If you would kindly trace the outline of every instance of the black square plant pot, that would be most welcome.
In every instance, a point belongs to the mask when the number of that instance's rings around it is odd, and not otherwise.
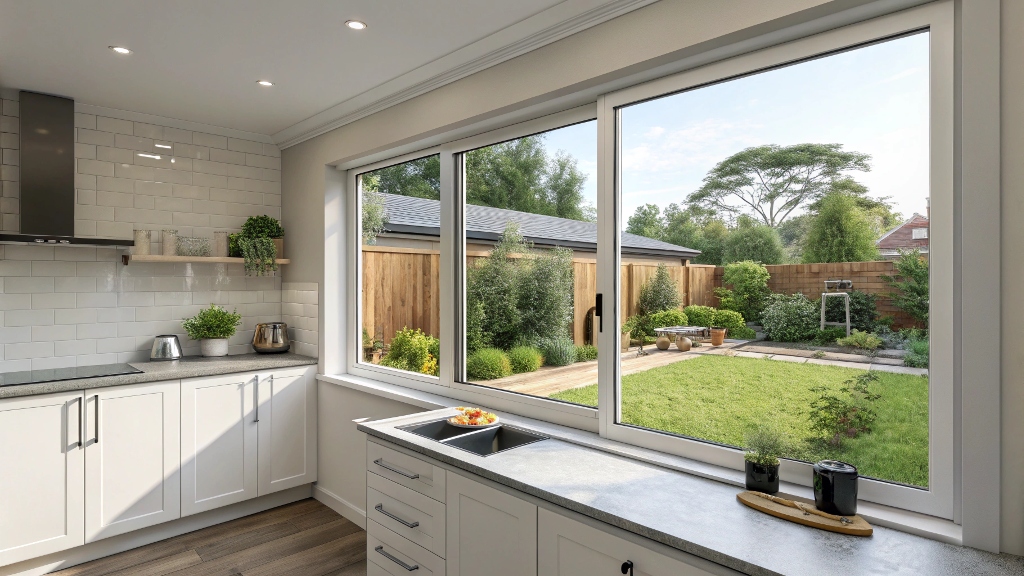
[[[779,490],[779,466],[766,466],[757,464],[749,461],[745,461],[746,478],[745,482],[747,490],[763,492],[769,494],[776,494]]]

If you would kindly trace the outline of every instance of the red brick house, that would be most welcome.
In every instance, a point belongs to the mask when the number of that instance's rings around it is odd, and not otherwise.
[[[882,258],[888,260],[894,260],[899,258],[901,252],[917,249],[926,258],[929,252],[929,217],[915,213],[911,218],[883,235],[876,243],[878,249]]]

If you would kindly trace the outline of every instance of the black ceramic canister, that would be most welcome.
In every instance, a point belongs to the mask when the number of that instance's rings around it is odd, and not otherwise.
[[[851,516],[856,514],[858,489],[858,472],[855,466],[842,462],[831,460],[822,460],[813,465],[813,487],[816,507],[822,511],[841,516]]]

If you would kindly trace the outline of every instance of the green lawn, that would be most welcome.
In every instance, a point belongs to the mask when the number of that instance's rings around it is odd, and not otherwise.
[[[928,486],[928,378],[918,376],[878,372],[879,378],[870,388],[882,396],[873,406],[878,415],[871,432],[844,441],[841,448],[835,448],[814,437],[809,427],[808,405],[816,397],[810,388],[821,385],[836,386],[864,371],[848,368],[771,360],[707,355],[624,377],[622,383],[622,415],[625,423],[741,447],[744,433],[749,427],[768,418],[788,433],[793,445],[788,457],[812,462],[825,458],[842,460],[857,465],[861,475],[918,486]],[[553,398],[586,405],[597,405],[597,385],[556,393]]]

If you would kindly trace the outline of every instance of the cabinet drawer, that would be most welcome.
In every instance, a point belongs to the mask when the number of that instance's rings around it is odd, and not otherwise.
[[[414,571],[418,576],[445,576],[446,570],[445,561],[425,549],[394,533],[372,520],[367,520],[367,544],[368,574],[387,574],[393,576],[404,576]]]
[[[366,513],[368,518],[432,552],[441,557],[445,557],[445,505],[424,495],[372,473],[367,473]]]
[[[367,456],[366,469],[401,485],[441,502],[445,502],[445,471],[430,463],[415,457],[400,452],[371,441],[367,443]]]

